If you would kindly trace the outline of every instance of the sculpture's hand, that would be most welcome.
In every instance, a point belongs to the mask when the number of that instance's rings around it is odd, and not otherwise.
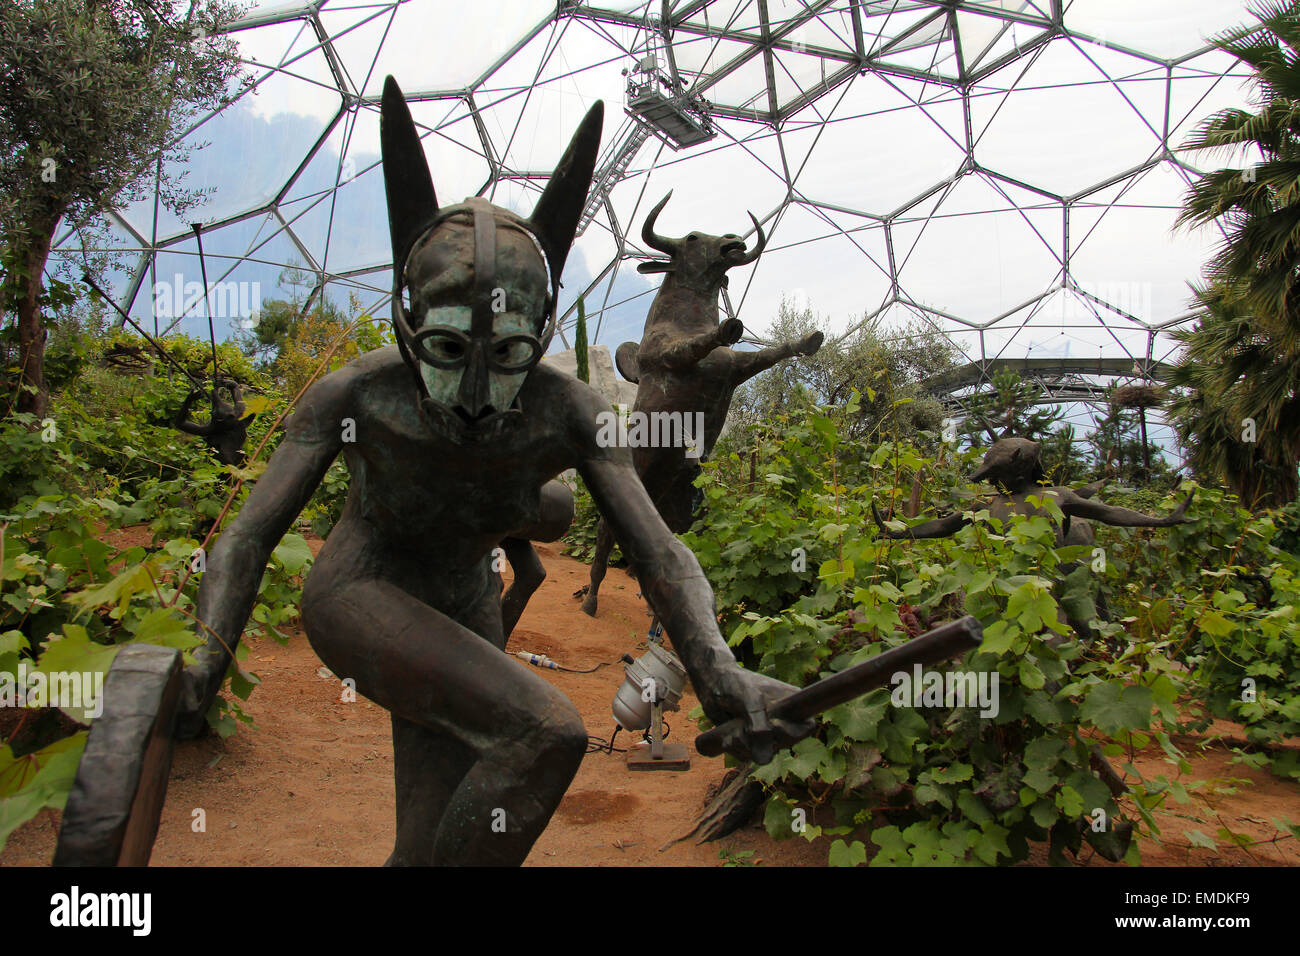
[[[873,518],[878,527],[884,536],[889,537],[895,537],[895,533],[888,529],[880,512],[873,499],[871,507]]]
[[[1192,489],[1184,500],[1173,513],[1170,514],[1166,520],[1168,525],[1172,525],[1182,523],[1187,523],[1192,520],[1185,516],[1186,511],[1194,496],[1195,489]]]
[[[737,318],[728,318],[721,323],[718,330],[718,338],[721,344],[725,346],[733,345],[740,340],[744,332],[744,324]]]
[[[815,354],[819,350],[824,340],[824,334],[818,330],[806,336],[796,345],[795,350],[797,354],[808,356]]]
[[[766,676],[745,670],[738,666],[725,664],[710,673],[705,687],[697,686],[705,713],[717,727],[735,718],[743,720],[743,728],[725,736],[722,749],[742,760],[750,760],[759,765],[766,764],[779,752],[810,735],[816,730],[817,720],[791,721],[771,717],[770,710],[775,703],[796,692],[797,688]]]

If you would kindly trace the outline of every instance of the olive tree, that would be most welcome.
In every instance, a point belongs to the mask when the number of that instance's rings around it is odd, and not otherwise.
[[[18,345],[17,410],[43,415],[50,395],[44,374],[45,308],[66,296],[67,288],[47,290],[43,281],[46,265],[59,223],[78,228],[92,223],[107,210],[139,200],[153,184],[153,172],[184,161],[190,150],[177,145],[196,117],[224,108],[247,87],[233,38],[219,32],[236,18],[239,8],[223,0],[112,0],[8,0],[0,6],[0,229],[4,275],[0,287],[0,301]],[[183,189],[177,176],[165,177],[158,184],[160,202],[179,217],[203,199],[204,191]],[[11,395],[4,407],[16,405]]]

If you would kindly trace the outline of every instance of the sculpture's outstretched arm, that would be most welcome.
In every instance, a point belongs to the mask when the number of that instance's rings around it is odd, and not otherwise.
[[[231,397],[231,413],[233,418],[237,420],[242,419],[246,410],[246,406],[242,399],[242,387],[238,381],[232,379],[224,378],[219,380],[219,384],[223,385],[230,391]]]
[[[676,340],[658,352],[657,361],[666,367],[672,369],[680,369],[690,367],[707,357],[715,348],[732,345],[740,339],[743,334],[743,323],[734,318],[723,321],[717,328]],[[644,342],[638,357],[644,362],[647,350]]]
[[[750,352],[734,352],[733,371],[733,381],[737,386],[778,363],[797,355],[811,355],[816,353],[821,346],[824,336],[820,331],[810,334],[797,342],[788,342]]]
[[[210,434],[212,429],[211,421],[208,425],[200,425],[189,418],[193,403],[203,396],[203,392],[194,389],[187,396],[182,405],[173,416],[172,423],[173,427],[187,434],[204,437]]]
[[[970,521],[962,514],[957,513],[928,521],[901,531],[894,531],[888,528],[873,500],[872,505],[873,517],[883,536],[894,539],[908,539],[948,537],[954,534]]]
[[[735,717],[744,718],[744,729],[725,741],[723,749],[739,757],[765,763],[811,728],[805,725],[768,718],[768,706],[795,690],[789,685],[739,667],[718,628],[713,592],[693,554],[668,530],[653,505],[624,450],[617,456],[595,451],[578,469],[636,573],[643,592],[660,618],[674,648],[683,661],[706,714],[717,726]]]
[[[1068,515],[1097,521],[1116,526],[1143,527],[1165,527],[1187,522],[1185,512],[1194,495],[1193,489],[1173,513],[1163,517],[1151,516],[1122,507],[1084,498],[1074,493],[1067,493],[1061,502],[1062,510]]]
[[[1074,493],[1081,498],[1089,499],[1094,497],[1107,484],[1107,480],[1104,478],[1095,482],[1073,489]]]
[[[219,689],[256,598],[257,589],[271,553],[309,499],[342,446],[341,419],[345,416],[353,370],[345,368],[325,378],[306,393],[288,424],[286,435],[233,522],[217,539],[205,561],[206,567],[197,597],[196,617],[207,627],[199,630],[207,643],[195,651],[196,663],[184,669],[178,735],[191,737],[203,728],[206,714]]]

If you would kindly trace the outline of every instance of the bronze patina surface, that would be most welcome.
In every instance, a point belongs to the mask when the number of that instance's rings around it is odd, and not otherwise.
[[[750,251],[738,235],[714,236],[695,231],[681,238],[669,238],[654,232],[657,219],[671,196],[671,191],[650,211],[641,233],[648,246],[671,257],[666,261],[648,261],[637,268],[641,272],[666,274],[649,312],[640,344],[626,342],[617,349],[616,360],[621,375],[639,385],[632,413],[653,421],[656,415],[702,416],[703,436],[689,456],[682,446],[640,444],[630,450],[636,471],[670,531],[684,533],[691,524],[701,459],[708,456],[721,433],[736,387],[791,356],[815,354],[823,341],[822,332],[814,332],[800,340],[749,352],[732,349],[745,330],[735,317],[720,321],[718,301],[730,269],[757,261],[766,243],[762,228],[752,214],[758,242]],[[616,535],[606,520],[599,523],[589,586],[582,610],[593,616],[597,613],[599,589]]]
[[[341,451],[352,476],[346,506],[305,582],[302,617],[312,646],[332,671],[391,712],[396,763],[397,836],[391,864],[520,864],[547,823],[582,761],[588,737],[575,708],[551,683],[504,653],[505,633],[492,550],[505,538],[547,523],[547,482],[575,467],[618,536],[714,724],[743,719],[723,749],[763,763],[809,728],[798,722],[769,718],[768,707],[794,688],[740,668],[717,628],[713,594],[694,557],[668,530],[636,474],[628,451],[597,442],[597,417],[608,405],[591,387],[537,362],[552,329],[555,289],[584,207],[600,140],[601,104],[585,117],[528,220],[476,199],[440,210],[415,126],[397,83],[389,77],[382,97],[381,140],[395,268],[394,323],[400,345],[368,353],[314,385],[299,403],[282,441],[242,509],[211,550],[198,597],[197,615],[214,634],[184,675],[181,732],[201,729],[252,607],[269,555]]]

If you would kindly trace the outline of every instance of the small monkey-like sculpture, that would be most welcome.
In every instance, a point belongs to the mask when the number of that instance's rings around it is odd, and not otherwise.
[[[750,251],[738,235],[713,236],[696,231],[681,238],[668,238],[655,232],[656,220],[671,196],[671,191],[648,213],[641,236],[648,246],[671,257],[668,261],[650,261],[637,266],[640,273],[665,273],[665,278],[649,311],[640,344],[626,342],[617,349],[616,362],[623,377],[639,385],[633,411],[652,421],[657,414],[703,415],[704,436],[692,436],[697,443],[689,458],[682,447],[635,447],[632,456],[638,475],[667,526],[675,533],[685,532],[691,524],[700,459],[708,456],[722,431],[735,389],[761,372],[793,356],[816,354],[824,338],[819,330],[799,340],[749,352],[732,349],[745,330],[739,318],[720,320],[718,301],[729,269],[755,262],[767,244],[763,230],[751,213],[758,241]],[[599,522],[588,591],[582,610],[593,617],[597,613],[599,589],[615,539],[605,518]]]
[[[203,438],[212,449],[222,464],[240,466],[246,458],[243,449],[248,427],[254,416],[246,416],[241,385],[233,379],[222,377],[215,379],[210,396],[212,410],[209,423],[199,424],[189,418],[194,402],[206,396],[203,391],[196,389],[190,392],[173,418],[172,425],[180,431]],[[229,394],[229,401],[222,397],[223,391]]]
[[[1100,485],[1091,485],[1078,489],[1042,485],[1045,475],[1041,460],[1041,444],[1024,438],[1002,438],[993,444],[979,468],[970,475],[970,482],[989,481],[1000,490],[986,505],[991,517],[1006,523],[1012,514],[1050,516],[1044,507],[1028,502],[1030,495],[1053,499],[1064,515],[1064,521],[1057,529],[1057,545],[1094,545],[1095,538],[1088,520],[1095,520],[1115,526],[1142,527],[1167,527],[1189,521],[1184,515],[1195,491],[1190,492],[1175,511],[1164,517],[1151,516],[1093,499]],[[873,516],[883,535],[892,539],[949,537],[971,521],[965,514],[955,513],[927,521],[900,531],[887,528],[877,506],[872,502]],[[1093,638],[1087,622],[1070,617],[1069,621],[1085,644]],[[1076,564],[1062,565],[1062,573],[1068,573]]]
[[[383,90],[380,133],[394,266],[393,321],[399,344],[367,353],[313,385],[300,401],[281,442],[241,510],[210,551],[195,613],[211,636],[183,675],[181,734],[201,728],[248,617],[269,555],[341,451],[352,476],[345,508],[308,575],[302,598],[303,623],[314,650],[329,669],[392,713],[398,831],[390,864],[520,864],[548,822],[584,757],[588,737],[576,708],[550,682],[508,656],[493,552],[502,540],[543,522],[545,485],[568,468],[576,468],[614,527],[710,718],[718,726],[740,719],[722,749],[762,763],[812,730],[812,722],[780,720],[768,709],[795,688],[739,667],[718,630],[712,592],[694,557],[663,525],[624,450],[596,441],[605,400],[590,387],[539,362],[554,331],[558,282],[584,207],[600,140],[603,107],[598,103],[584,119],[528,219],[479,198],[440,208],[417,131],[397,83],[389,76]],[[345,418],[355,425],[352,442],[340,440]]]

